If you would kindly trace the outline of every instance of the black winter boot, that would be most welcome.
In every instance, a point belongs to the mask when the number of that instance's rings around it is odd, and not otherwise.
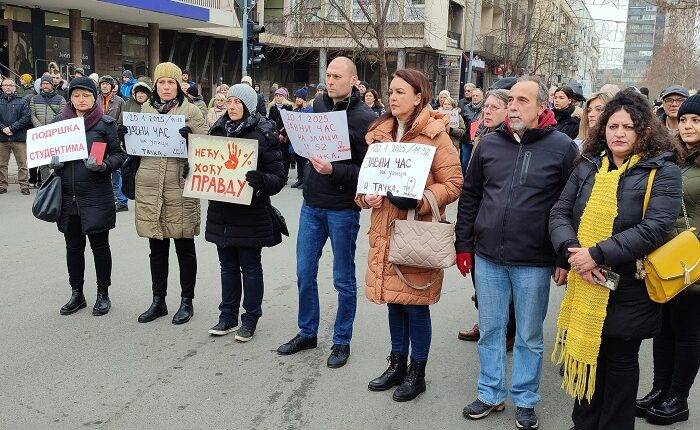
[[[149,308],[143,313],[138,317],[138,322],[143,323],[150,322],[160,317],[167,315],[168,311],[167,306],[165,301],[165,297],[161,296],[154,296],[153,301]]]
[[[95,316],[100,316],[104,315],[108,313],[111,307],[111,302],[109,298],[108,294],[105,290],[105,292],[98,292],[95,304],[91,313]]]
[[[659,388],[653,387],[651,391],[647,395],[640,399],[637,399],[635,404],[636,408],[636,417],[645,417],[646,413],[649,409],[651,407],[662,402],[666,395],[666,390]]]
[[[380,376],[370,381],[367,388],[372,391],[384,391],[401,384],[406,377],[407,369],[407,355],[391,352],[387,359],[389,366],[387,370]]]
[[[669,425],[680,422],[687,421],[689,418],[689,411],[687,399],[674,397],[652,406],[646,411],[646,419],[648,423],[659,425]]]
[[[85,298],[83,292],[82,288],[73,288],[71,296],[69,300],[65,305],[61,307],[60,312],[61,315],[70,315],[87,306]]]
[[[172,322],[173,324],[178,325],[186,323],[192,318],[193,314],[193,306],[192,299],[188,298],[182,297],[180,307],[174,316]]]
[[[420,394],[426,390],[425,379],[425,367],[428,361],[420,361],[412,359],[408,368],[406,376],[403,382],[396,389],[393,394],[393,400],[399,402],[409,401],[415,399]]]

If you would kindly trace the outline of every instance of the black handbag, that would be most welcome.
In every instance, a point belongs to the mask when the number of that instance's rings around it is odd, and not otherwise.
[[[131,200],[135,200],[135,185],[136,175],[140,165],[140,156],[130,155],[121,167],[122,183],[122,192],[124,196]]]
[[[274,242],[272,246],[274,246],[282,242],[282,235],[289,237],[289,232],[287,226],[286,221],[280,211],[268,202],[267,207],[269,213],[272,219],[273,227],[273,232]]]
[[[53,172],[49,177],[42,185],[37,192],[32,208],[33,215],[39,219],[48,222],[56,222],[60,216],[62,205],[62,187],[61,178]]]

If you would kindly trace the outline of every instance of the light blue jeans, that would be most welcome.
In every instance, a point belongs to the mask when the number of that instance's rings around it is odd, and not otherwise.
[[[539,390],[543,355],[543,324],[547,311],[552,267],[506,266],[495,264],[477,255],[475,260],[476,276],[480,281],[476,290],[478,301],[480,339],[478,343],[480,370],[477,387],[478,397],[482,402],[493,405],[506,401],[505,375],[506,361],[505,340],[509,305],[512,297],[515,310],[516,324],[516,335],[514,348],[510,394],[513,402],[517,407],[533,408],[540,400]]]

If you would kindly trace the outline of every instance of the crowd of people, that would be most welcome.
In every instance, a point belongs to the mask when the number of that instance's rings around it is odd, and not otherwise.
[[[440,301],[444,269],[398,266],[388,260],[393,223],[412,214],[426,222],[458,201],[455,245],[457,270],[472,279],[479,323],[457,335],[459,339],[478,342],[479,370],[475,398],[462,410],[465,418],[477,420],[503,410],[510,393],[517,429],[536,429],[542,364],[545,356],[543,326],[548,310],[551,281],[567,288],[559,310],[552,359],[561,364],[562,387],[574,398],[572,430],[634,429],[635,416],[654,424],[671,424],[689,419],[688,395],[700,366],[700,286],[694,284],[664,305],[653,302],[646,291],[637,262],[687,227],[697,227],[700,220],[700,96],[674,84],[662,91],[659,104],[651,103],[643,89],[606,86],[586,99],[578,82],[548,88],[540,79],[530,76],[501,78],[487,92],[468,82],[459,101],[444,89],[433,100],[429,80],[421,70],[401,69],[392,74],[385,107],[378,92],[359,79],[355,63],[341,56],[328,63],[325,78],[310,99],[309,88],[275,88],[269,103],[248,75],[234,85],[220,84],[207,105],[188,72],[169,62],[158,64],[152,77],[136,78],[126,69],[119,82],[110,76],[85,76],[80,68],[67,84],[55,69],[32,84],[25,76],[19,87],[12,78],[3,77],[0,104],[0,194],[7,192],[7,162],[12,152],[17,160],[20,191],[26,196],[52,174],[62,178],[62,209],[56,225],[65,238],[70,299],[59,311],[68,316],[88,306],[84,295],[85,247],[89,240],[95,263],[97,293],[93,315],[109,313],[112,260],[108,238],[118,212],[128,211],[128,198],[135,200],[136,233],[149,241],[152,302],[137,320],[144,324],[169,314],[166,302],[171,238],[179,264],[180,305],[171,322],[184,325],[193,317],[198,264],[195,243],[202,217],[199,200],[182,196],[189,169],[187,159],[126,155],[123,112],[185,116],[185,126],[178,130],[187,143],[191,134],[253,139],[258,142],[258,163],[245,177],[255,193],[250,206],[210,200],[206,211],[205,239],[218,247],[222,295],[219,320],[208,332],[219,337],[235,331],[237,342],[252,340],[262,311],[264,287],[262,249],[280,244],[287,224],[270,199],[287,185],[290,168],[297,168],[297,181],[290,186],[304,190],[295,252],[298,293],[298,331],[276,351],[286,356],[317,347],[320,316],[318,270],[323,247],[330,238],[333,255],[333,285],[337,292],[337,310],[327,367],[336,369],[348,363],[357,304],[356,247],[361,210],[370,211],[369,248],[364,286],[367,300],[387,306],[390,343],[387,370],[367,383],[370,391],[392,391],[394,401],[411,401],[424,392],[432,332],[430,306]],[[384,142],[412,142],[436,147],[422,199],[357,193],[358,174],[369,145]],[[283,110],[302,112],[346,111],[352,158],[334,162],[296,154],[283,127]],[[84,118],[88,150],[94,142],[106,142],[105,158],[61,162],[57,157],[31,174],[26,167],[26,131],[31,128],[76,117]],[[648,394],[637,400],[640,344],[653,337],[654,380]],[[620,276],[615,290],[600,287],[610,272]],[[513,350],[510,389],[506,389],[506,357]],[[647,205],[644,194],[649,180],[651,189]]]

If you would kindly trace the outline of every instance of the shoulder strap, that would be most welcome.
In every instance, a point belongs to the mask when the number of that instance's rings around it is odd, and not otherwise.
[[[648,178],[645,194],[644,198],[643,209],[643,218],[646,213],[648,206],[651,194],[653,183],[657,169],[655,168],[650,171]]]

